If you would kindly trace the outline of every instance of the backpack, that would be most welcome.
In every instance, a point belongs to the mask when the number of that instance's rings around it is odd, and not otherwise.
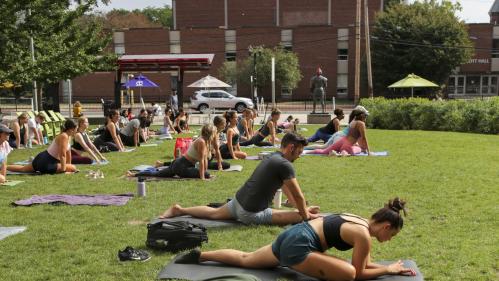
[[[171,252],[175,252],[188,249],[192,249],[196,247],[201,246],[202,242],[208,242],[208,238],[206,229],[203,225],[193,224],[186,221],[163,221],[147,225],[148,230],[146,244],[150,248],[163,250]]]

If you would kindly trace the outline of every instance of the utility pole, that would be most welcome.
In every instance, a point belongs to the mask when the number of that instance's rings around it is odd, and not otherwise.
[[[37,89],[37,84],[36,80],[33,80],[33,90],[34,106],[34,110],[37,111],[39,110],[38,102]],[[30,47],[31,55],[33,63],[35,63],[35,59],[34,40],[32,34],[30,34]],[[28,9],[28,16],[31,16],[31,9]]]
[[[356,3],[356,17],[355,24],[356,34],[355,57],[355,73],[354,96],[354,103],[356,106],[359,102],[360,96],[360,51],[361,45],[360,47],[361,41],[361,0],[357,0]]]
[[[365,17],[365,30],[366,52],[367,68],[368,84],[368,94],[369,98],[373,98],[373,91],[372,70],[371,52],[370,45],[370,34],[369,17],[368,0],[364,0],[364,5],[365,5],[364,9]]]

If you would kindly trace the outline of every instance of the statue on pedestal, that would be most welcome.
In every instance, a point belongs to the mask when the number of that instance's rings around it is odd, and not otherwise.
[[[316,114],[316,105],[318,101],[320,101],[322,108],[322,113],[325,113],[325,90],[327,86],[327,78],[323,76],[322,77],[322,72],[321,67],[317,68],[316,75],[311,78],[310,85],[310,89],[313,99],[313,110],[312,114]]]

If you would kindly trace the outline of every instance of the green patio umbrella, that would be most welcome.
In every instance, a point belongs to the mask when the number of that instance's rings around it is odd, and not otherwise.
[[[401,80],[387,87],[390,88],[411,88],[411,97],[413,97],[413,92],[414,88],[436,87],[440,87],[438,85],[432,82],[418,76],[414,74],[409,74],[408,76]]]

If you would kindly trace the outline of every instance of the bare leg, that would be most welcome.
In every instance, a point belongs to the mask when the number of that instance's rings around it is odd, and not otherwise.
[[[34,172],[34,170],[32,164],[27,164],[29,165],[8,165],[7,168],[8,171],[17,172]]]
[[[0,174],[0,184],[7,182],[6,181],[6,177]]]
[[[279,262],[272,252],[271,245],[267,245],[253,252],[249,253],[236,250],[228,249],[204,252],[202,252],[200,257],[200,261],[214,261],[230,265],[247,268],[270,268],[278,266]]]
[[[245,159],[247,157],[247,153],[240,151],[234,151],[235,156],[240,159]]]
[[[280,210],[272,209],[272,224],[275,225],[283,225],[281,226],[298,223],[303,221],[303,219],[297,210],[294,211],[290,210]]]
[[[306,275],[314,277],[325,280],[354,280],[356,273],[355,268],[349,263],[341,259],[331,256],[317,252],[311,252],[303,262],[297,265],[292,266],[293,269],[302,273]]]
[[[200,206],[184,208],[177,204],[174,204],[161,215],[160,218],[170,218],[185,215],[189,215],[193,217],[217,220],[224,220],[235,219],[231,215],[228,208],[227,203],[221,207],[217,208],[213,208],[206,206]]]

